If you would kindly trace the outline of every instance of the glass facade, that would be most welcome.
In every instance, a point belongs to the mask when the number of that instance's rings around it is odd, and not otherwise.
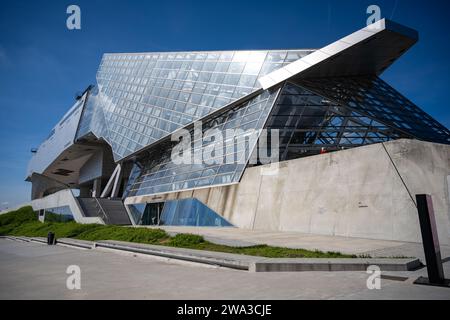
[[[258,130],[258,136],[262,128],[268,129],[268,142],[273,129],[279,130],[280,161],[345,149],[403,138],[427,140],[444,143],[450,143],[448,130],[435,121],[378,78],[361,78],[329,79],[335,89],[323,89],[328,80],[322,79],[294,80],[284,84],[279,94],[264,92],[259,96],[250,101],[229,109],[209,120],[202,130],[216,128],[222,132],[229,128],[251,129]],[[170,161],[174,143],[169,141],[161,142],[145,155],[140,157],[136,163],[125,196],[133,196],[146,195],[205,187],[216,186],[239,182],[247,164],[256,142],[239,149],[234,138],[226,144],[221,155],[224,159],[222,164],[199,164],[177,165]],[[225,158],[231,149],[235,163],[227,164]],[[349,82],[360,87],[349,89]],[[208,143],[203,142],[201,149],[208,148]],[[245,161],[237,161],[244,156]],[[279,97],[274,101],[275,96]]]
[[[268,129],[268,142],[272,128],[279,130],[280,161],[402,138],[410,138],[450,144],[450,132],[376,76],[312,78],[293,78],[269,90],[262,91],[257,79],[310,54],[314,50],[175,52],[131,54],[105,54],[97,74],[97,87],[91,88],[83,110],[77,133],[78,140],[92,135],[105,140],[111,145],[115,161],[120,161],[132,154],[134,164],[123,197],[148,195],[230,184],[239,182],[250,158],[258,153],[255,146],[263,128]],[[191,138],[189,142],[194,158],[200,153],[200,162],[194,160],[181,164],[172,162],[172,153],[179,143],[171,141],[170,136],[181,128],[188,128]],[[195,136],[195,123],[203,119],[201,137]],[[214,130],[222,134],[222,140],[218,140],[214,135],[208,136]],[[226,130],[239,130],[228,136]]]
[[[94,86],[90,89],[89,94],[84,107],[83,114],[80,120],[77,133],[77,138],[79,138],[91,134],[93,134],[98,137],[102,137],[107,138],[109,135],[106,124],[105,116],[102,108],[98,107],[98,106],[102,105],[101,99],[102,95],[100,95],[98,88]]]
[[[279,130],[280,148],[279,152],[280,160],[287,160],[317,154],[324,150],[333,151],[401,138],[411,138],[411,136],[377,121],[371,117],[355,111],[293,83],[288,82],[284,86],[267,122],[268,133],[273,129]]]
[[[446,144],[450,144],[450,131],[444,127],[404,97],[383,81],[377,77],[359,77],[331,78],[291,80],[284,86],[267,122],[267,129],[278,129],[280,138],[280,160],[286,160],[318,154],[324,151],[333,151],[403,138],[416,139]]]
[[[211,209],[197,199],[193,198],[186,198],[188,199],[170,200],[163,203],[154,203],[131,205],[128,206],[132,214],[135,223],[139,225],[162,225],[185,226],[196,226],[229,227],[233,225],[231,224]]]
[[[258,78],[305,56],[314,50],[286,50],[284,51],[234,51],[212,52],[181,52],[134,54],[104,54],[97,76],[98,89],[88,103],[77,137],[81,138],[90,131],[99,138],[102,138],[110,143],[114,152],[115,160],[119,160],[162,138],[167,136],[177,129],[205,116],[239,98],[246,96],[259,88]],[[95,117],[99,121],[92,121]]]
[[[74,221],[74,217],[69,206],[63,206],[59,207],[51,208],[46,208],[44,211],[44,221],[47,222],[67,222]]]
[[[172,160],[172,153],[175,143],[169,140],[162,142],[137,160],[131,175],[130,183],[126,192],[126,196],[133,196],[177,191],[207,186],[228,184],[238,182],[255,147],[259,136],[279,90],[275,89],[270,91],[264,91],[259,95],[248,101],[224,111],[202,124],[202,137],[194,138],[194,126],[190,131],[190,136],[193,137],[189,146],[193,150],[192,154],[200,154],[202,158],[199,164],[192,159],[191,163],[185,164],[175,164]],[[227,135],[222,140],[209,139],[208,132],[214,132],[226,133],[226,129],[232,131],[232,135]],[[218,150],[222,152],[213,152],[206,154],[205,150]]]
[[[303,79],[297,83],[354,111],[363,114],[403,133],[417,139],[427,141],[446,144],[450,144],[450,131],[407,99],[381,79],[375,76],[360,76],[356,77],[327,78],[315,79]]]

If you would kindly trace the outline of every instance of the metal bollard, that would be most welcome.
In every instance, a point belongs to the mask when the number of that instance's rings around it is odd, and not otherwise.
[[[47,236],[47,244],[50,245],[55,245],[56,243],[56,238],[54,233],[53,232],[49,232]]]
[[[441,256],[436,223],[431,195],[422,194],[420,195],[416,195],[416,199],[423,244],[425,256],[428,275],[428,278],[422,277],[418,278],[414,283],[417,284],[430,285],[448,287],[450,286],[450,280],[446,279],[444,274]]]

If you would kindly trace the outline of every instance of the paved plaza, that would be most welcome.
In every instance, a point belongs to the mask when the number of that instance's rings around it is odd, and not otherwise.
[[[0,239],[0,299],[265,299],[269,300],[274,299],[450,299],[450,289],[416,285],[412,283],[418,276],[427,274],[425,268],[413,272],[389,273],[398,277],[406,277],[405,281],[381,279],[381,290],[368,290],[366,282],[369,275],[364,272],[315,272],[255,273],[203,265],[134,254],[127,254],[97,249],[93,250],[85,250],[59,246],[47,246],[43,244]],[[81,290],[67,290],[66,281],[69,276],[66,272],[69,265],[78,265],[81,271]],[[447,277],[450,273],[450,261],[444,264]]]

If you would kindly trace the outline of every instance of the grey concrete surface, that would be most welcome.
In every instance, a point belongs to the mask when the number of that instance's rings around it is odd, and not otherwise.
[[[64,189],[41,198],[31,201],[31,205],[34,211],[36,211],[47,208],[54,208],[58,207],[69,206],[72,213],[76,222],[85,224],[94,223],[104,224],[102,219],[98,217],[85,217],[82,208],[70,189]]]
[[[177,262],[170,260],[150,258],[139,255],[126,255],[98,250],[86,250],[56,246],[48,246],[38,243],[12,241],[0,238],[0,299],[387,299],[450,299],[450,289],[413,285],[410,281],[424,270],[406,273],[411,278],[406,281],[396,281],[381,279],[381,290],[368,290],[366,284],[368,274],[364,272],[315,272],[293,273],[256,273]],[[67,290],[66,285],[67,276],[66,270],[69,265],[78,265],[81,269],[81,290]],[[447,275],[450,271],[449,262],[445,266]]]
[[[221,239],[222,244],[233,245],[233,243],[240,242],[250,245],[263,244],[291,248],[301,248],[311,250],[317,249],[323,251],[334,251],[351,254],[359,254],[371,251],[393,247],[397,247],[404,244],[404,242],[377,240],[325,235],[315,235],[297,232],[269,231],[244,229],[229,227],[199,227],[177,226],[158,226],[162,229],[172,234],[181,233],[201,234],[206,239],[215,242],[215,239]],[[148,226],[142,226],[140,227],[155,228]]]

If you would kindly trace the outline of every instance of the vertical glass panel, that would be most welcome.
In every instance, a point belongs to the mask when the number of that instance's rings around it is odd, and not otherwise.
[[[193,198],[187,198],[189,199],[173,200],[165,202],[160,221],[160,225],[192,226],[200,226],[229,227],[233,225],[215,212],[197,199]]]

